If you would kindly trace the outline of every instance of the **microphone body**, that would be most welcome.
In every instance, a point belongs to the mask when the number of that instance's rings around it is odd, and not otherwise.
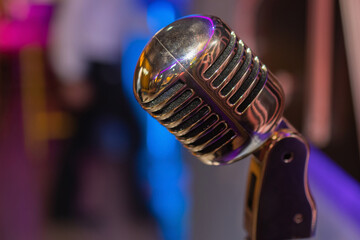
[[[305,139],[282,117],[284,108],[284,93],[279,83],[274,76],[252,51],[234,33],[221,19],[211,16],[189,16],[176,21],[159,31],[150,41],[142,52],[135,71],[134,82],[134,94],[141,106],[177,137],[178,140],[203,162],[210,165],[225,165],[242,159],[253,153],[249,171],[245,211],[245,226],[251,239],[282,239],[310,237],[314,232],[316,220],[316,208],[309,189],[307,179],[307,171],[309,148]]]
[[[176,21],[158,32],[147,45],[141,55],[135,71],[134,82],[134,90],[136,98],[143,108],[154,117],[172,133],[196,156],[206,164],[215,165],[232,163],[245,157],[261,146],[271,135],[278,125],[282,117],[284,105],[284,94],[277,80],[259,59],[235,34],[228,26],[217,17],[199,16],[191,16]]]

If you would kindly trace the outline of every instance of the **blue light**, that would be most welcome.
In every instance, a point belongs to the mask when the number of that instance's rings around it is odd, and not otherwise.
[[[146,132],[147,140],[147,146],[148,150],[152,157],[154,157],[157,159],[165,159],[173,155],[176,151],[176,140],[174,136],[167,131],[165,127],[162,126],[162,125],[149,115],[147,115],[147,134]]]
[[[145,118],[145,113],[137,102],[134,96],[133,91],[133,81],[135,69],[138,60],[141,53],[149,39],[147,36],[137,35],[139,36],[132,36],[132,40],[129,40],[129,43],[124,46],[124,49],[121,63],[122,83],[124,90],[124,92],[131,105],[135,109],[135,113],[138,117],[139,120]],[[144,123],[141,125],[145,127]]]
[[[176,14],[176,12],[174,6],[170,3],[166,1],[157,1],[150,4],[149,5],[147,11],[147,21],[148,27],[152,34],[156,33],[157,31],[166,26],[175,20]]]
[[[136,101],[133,94],[133,79],[135,67],[142,50],[150,37],[140,34],[132,37],[124,48],[122,60],[122,66],[123,86],[127,96],[136,110],[137,115],[142,124],[142,131],[144,134],[143,148],[139,156],[139,166],[138,171],[140,180],[148,191],[150,208],[158,223],[164,240],[181,240],[188,239],[189,212],[189,195],[188,190],[189,176],[189,172],[182,160],[180,144],[170,132],[158,122],[144,111]],[[144,0],[147,6],[147,24],[151,35],[175,20],[177,8],[173,7],[180,5],[184,7],[183,0],[174,1],[152,1]]]
[[[149,203],[151,210],[159,225],[164,240],[181,240],[188,239],[188,226],[189,222],[188,213],[189,206],[188,179],[188,170],[184,164],[181,157],[181,145],[171,133],[157,121],[144,111],[136,101],[133,94],[133,77],[136,64],[141,52],[149,39],[142,36],[137,36],[128,44],[124,50],[122,60],[122,66],[123,86],[127,96],[136,110],[136,114],[141,122],[142,131],[144,134],[144,144],[139,156],[139,166],[138,170],[139,176],[139,180],[146,186],[150,187]]]

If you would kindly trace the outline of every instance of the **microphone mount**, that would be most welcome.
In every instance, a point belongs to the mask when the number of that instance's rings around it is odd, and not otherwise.
[[[251,240],[309,238],[314,234],[316,221],[316,206],[310,192],[307,180],[307,169],[309,158],[309,147],[307,141],[288,123],[286,119],[283,119],[278,128],[262,147],[252,154],[249,170],[246,199],[245,204],[245,227]]]

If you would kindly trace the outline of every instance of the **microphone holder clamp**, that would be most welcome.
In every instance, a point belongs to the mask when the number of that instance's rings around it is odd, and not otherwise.
[[[249,170],[246,201],[245,202],[245,227],[251,240],[306,238],[311,237],[314,232],[316,220],[316,206],[309,190],[307,172],[309,157],[309,147],[307,141],[288,123],[286,119],[283,119],[278,128],[259,150],[254,153],[252,157]]]

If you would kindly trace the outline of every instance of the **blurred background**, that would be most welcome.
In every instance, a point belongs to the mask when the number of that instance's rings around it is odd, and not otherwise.
[[[221,17],[248,44],[279,79],[286,93],[286,117],[312,144],[312,153],[309,168],[310,183],[319,211],[318,230],[314,239],[360,239],[360,159],[359,155],[360,119],[360,60],[360,28],[359,21],[360,3],[356,0],[237,0],[0,0],[0,239],[8,240],[107,239],[162,239],[166,240],[195,239],[245,239],[246,233],[243,228],[243,210],[249,159],[224,167],[205,166],[184,150],[171,134],[140,109],[132,94],[133,73],[139,56],[147,41],[160,29],[178,18],[191,14],[207,14]]]

